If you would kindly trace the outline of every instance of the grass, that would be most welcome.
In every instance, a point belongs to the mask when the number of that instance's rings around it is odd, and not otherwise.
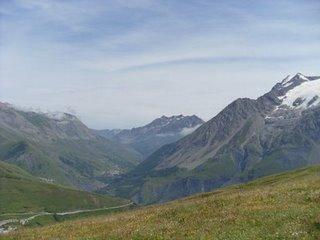
[[[83,209],[90,209],[116,206],[128,203],[128,200],[95,194],[77,190],[53,184],[45,183],[30,175],[18,167],[5,163],[0,161],[0,219],[4,219],[1,214],[19,213],[36,212],[46,211],[49,212],[59,212]]]
[[[2,236],[3,239],[35,239],[39,240],[44,239],[73,239],[91,240],[108,239],[213,239],[235,239],[239,240],[254,239],[320,239],[320,166],[314,166],[296,171],[267,177],[242,185],[232,186],[208,193],[202,194],[160,205],[155,205],[105,216],[91,217],[85,219],[68,221],[43,227],[25,229]]]

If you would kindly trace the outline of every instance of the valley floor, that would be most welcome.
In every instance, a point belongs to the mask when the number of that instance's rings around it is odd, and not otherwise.
[[[109,239],[235,239],[239,240],[244,239],[320,239],[320,166],[311,167],[292,172],[266,177],[247,184],[229,187],[209,193],[202,194],[161,205],[156,205],[104,216],[87,218],[82,220],[73,220],[38,228],[26,228],[0,237],[4,239],[71,239],[84,239],[88,240]]]

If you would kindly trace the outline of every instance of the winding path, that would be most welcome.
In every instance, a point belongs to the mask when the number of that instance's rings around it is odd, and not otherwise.
[[[131,202],[130,203],[118,206],[101,208],[91,209],[76,210],[72,211],[56,213],[45,212],[41,212],[17,213],[9,213],[0,215],[1,218],[1,216],[12,215],[25,215],[34,214],[33,216],[23,219],[11,219],[1,220],[0,223],[0,234],[3,233],[7,233],[8,231],[4,226],[10,223],[13,223],[18,222],[23,225],[36,218],[37,217],[45,215],[51,215],[55,214],[59,216],[71,215],[74,214],[81,213],[98,211],[103,210],[108,210],[124,208],[130,206],[134,204],[135,203]]]

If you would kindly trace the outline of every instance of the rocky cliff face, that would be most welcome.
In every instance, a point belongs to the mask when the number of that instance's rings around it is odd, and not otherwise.
[[[140,203],[150,203],[167,201],[197,192],[208,191],[221,186],[250,180],[255,178],[320,162],[320,77],[307,77],[297,73],[294,77],[288,77],[274,87],[270,92],[255,100],[245,98],[234,101],[216,116],[189,135],[182,139],[159,149],[128,174],[104,190],[120,195],[128,195]],[[124,185],[126,190],[130,189],[128,194],[124,190]]]
[[[138,159],[133,153],[115,143],[98,136],[89,129],[78,119],[72,115],[63,113],[51,115],[46,114],[20,110],[15,108],[8,104],[0,103],[0,156],[1,160],[17,165],[36,176],[51,180],[57,183],[74,186],[82,189],[91,190],[104,185],[95,178],[101,175],[117,173],[122,173],[133,167],[137,163]]]
[[[176,141],[195,130],[195,129],[205,122],[196,116],[188,116],[178,115],[169,117],[163,116],[154,120],[150,123],[144,126],[130,129],[120,130],[102,130],[98,132],[100,135],[117,142],[125,145],[135,150],[140,154],[142,159],[146,158],[148,156],[163,145]]]

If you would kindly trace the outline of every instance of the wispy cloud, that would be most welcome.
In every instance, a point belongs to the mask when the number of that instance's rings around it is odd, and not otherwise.
[[[302,1],[298,0],[243,1],[229,0],[225,1],[195,0],[186,1],[172,0],[89,0],[54,1],[50,0],[3,0],[1,4],[0,17],[0,97],[18,104],[48,108],[54,110],[65,110],[67,106],[73,106],[85,121],[94,127],[129,127],[133,124],[138,125],[162,114],[198,114],[207,119],[212,116],[231,100],[242,95],[255,97],[267,90],[278,80],[288,73],[302,71],[317,74],[319,64],[320,44],[320,31],[319,20],[320,2],[315,0]],[[238,91],[244,83],[248,84],[248,90]]]

